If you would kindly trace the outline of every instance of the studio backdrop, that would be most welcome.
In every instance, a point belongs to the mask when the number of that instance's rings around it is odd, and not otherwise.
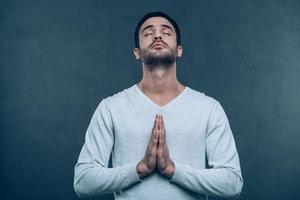
[[[177,60],[177,78],[185,85],[211,96],[220,101],[228,117],[240,157],[244,184],[240,200],[296,200],[300,182],[300,128],[299,124],[300,108],[300,1],[284,0],[223,1],[219,0],[181,1],[143,1],[137,0],[125,1],[75,0],[45,1],[31,0],[23,1],[11,0],[0,2],[0,79],[1,187],[1,200],[18,200],[59,199],[68,200],[79,199],[73,189],[74,168],[84,141],[85,133],[93,113],[101,100],[137,83],[142,77],[141,63],[133,57],[134,39],[134,29],[138,21],[145,13],[158,10],[166,12],[178,22],[182,33],[183,57]],[[112,200],[112,193],[92,199]]]

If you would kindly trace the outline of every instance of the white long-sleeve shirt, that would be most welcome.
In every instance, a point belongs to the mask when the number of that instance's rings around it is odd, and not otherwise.
[[[205,199],[207,195],[232,198],[238,197],[241,191],[243,183],[238,155],[235,143],[226,115],[218,101],[186,86],[184,90],[175,98],[164,106],[157,105],[140,90],[136,84],[131,87],[102,100],[96,110],[86,131],[85,142],[80,153],[78,161],[75,167],[74,188],[79,197],[95,196],[113,192],[116,200],[145,200],[150,199],[161,200],[194,200]],[[143,159],[153,128],[156,113],[163,115],[166,132],[166,138],[170,156],[175,165],[175,172],[171,179],[162,176],[157,171],[141,180],[136,171],[136,164]],[[108,168],[109,158],[112,153],[112,168]]]

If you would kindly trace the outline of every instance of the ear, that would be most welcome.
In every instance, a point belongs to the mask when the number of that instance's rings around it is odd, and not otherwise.
[[[183,47],[179,45],[177,48],[177,55],[178,57],[182,57],[183,51]]]
[[[137,60],[141,59],[140,58],[140,50],[138,48],[134,48],[133,51],[134,54]]]

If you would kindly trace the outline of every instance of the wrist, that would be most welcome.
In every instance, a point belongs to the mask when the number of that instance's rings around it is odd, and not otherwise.
[[[172,178],[175,172],[175,166],[173,162],[171,161],[169,165],[167,167],[162,174],[163,175],[170,179]]]
[[[139,178],[142,178],[146,176],[150,173],[149,171],[143,162],[139,162],[136,167],[137,175],[138,173]]]

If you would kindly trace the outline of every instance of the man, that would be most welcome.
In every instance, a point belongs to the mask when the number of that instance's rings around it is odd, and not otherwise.
[[[189,200],[204,199],[208,196],[214,196],[232,198],[237,198],[241,191],[243,183],[238,155],[232,133],[226,116],[220,104],[212,98],[181,84],[176,77],[176,58],[182,56],[183,49],[181,45],[179,28],[175,21],[163,12],[152,12],[144,16],[139,22],[136,28],[135,35],[136,46],[134,53],[136,59],[142,59],[143,77],[139,83],[101,101],[92,118],[86,133],[85,142],[75,168],[74,188],[79,197],[94,196],[113,192],[116,200],[149,199],[163,200],[172,199]],[[108,168],[109,157],[112,153],[112,168]]]

